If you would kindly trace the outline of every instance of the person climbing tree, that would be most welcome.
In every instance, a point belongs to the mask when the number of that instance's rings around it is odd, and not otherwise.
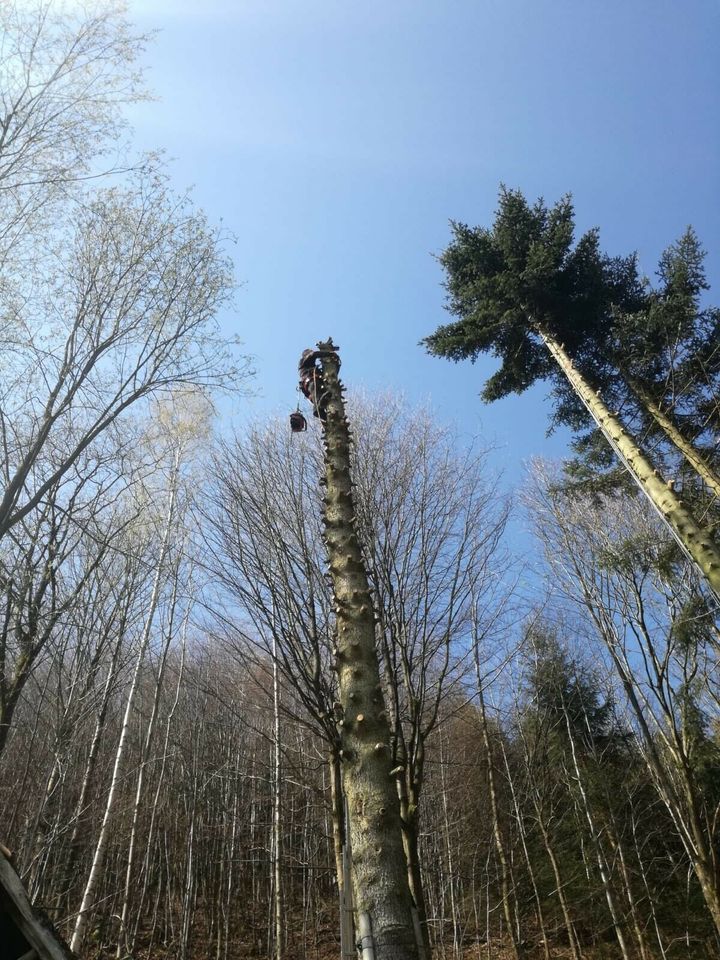
[[[322,369],[318,366],[318,362],[322,355],[322,351],[309,348],[302,352],[298,367],[300,376],[299,387],[304,396],[309,400],[313,407],[313,415],[324,422],[326,418],[326,395],[323,388]]]

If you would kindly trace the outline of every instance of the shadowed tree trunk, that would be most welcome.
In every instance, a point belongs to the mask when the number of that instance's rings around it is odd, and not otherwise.
[[[356,532],[350,474],[350,437],[338,373],[340,362],[332,340],[318,344],[320,367],[316,374],[312,400],[323,424],[326,488],[324,518],[330,575],[336,603],[337,631],[337,668],[339,676],[340,701],[336,709],[341,735],[344,786],[348,804],[353,861],[353,891],[358,914],[369,913],[377,960],[417,960],[418,955],[402,838],[399,804],[391,763],[389,724],[385,708],[375,643],[374,615],[366,570]]]

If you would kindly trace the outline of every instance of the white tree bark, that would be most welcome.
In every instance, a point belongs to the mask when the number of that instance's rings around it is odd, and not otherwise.
[[[158,604],[165,571],[165,563],[169,549],[178,490],[180,453],[178,447],[174,461],[159,557],[156,568],[148,610],[138,649],[134,672],[128,693],[120,735],[118,742],[110,785],[91,868],[89,873],[70,944],[70,949],[78,953],[81,949],[93,905],[95,893],[100,879],[111,828],[114,803],[121,777],[121,773],[137,687]]]

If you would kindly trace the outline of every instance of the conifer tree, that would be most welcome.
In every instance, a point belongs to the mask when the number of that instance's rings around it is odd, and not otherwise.
[[[593,229],[574,242],[574,207],[567,196],[549,210],[541,200],[531,206],[520,192],[503,189],[492,229],[453,223],[453,240],[439,259],[445,270],[449,312],[459,319],[438,329],[423,341],[429,352],[455,360],[474,358],[488,352],[501,359],[500,369],[487,380],[481,395],[488,403],[514,392],[520,393],[540,379],[553,381],[556,417],[579,429],[593,420],[625,467],[664,519],[682,548],[694,561],[716,594],[720,594],[720,549],[710,534],[662,476],[618,413],[604,400],[605,389],[621,382],[614,339],[621,329],[615,318],[636,316],[653,304],[639,279],[635,256],[610,258],[600,251],[598,232]]]

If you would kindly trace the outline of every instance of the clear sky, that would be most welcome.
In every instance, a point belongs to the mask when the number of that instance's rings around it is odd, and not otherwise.
[[[604,248],[613,254],[637,250],[645,273],[652,274],[660,251],[692,222],[709,252],[708,273],[720,286],[720,53],[720,0],[385,0],[130,0],[130,15],[141,28],[159,30],[146,55],[148,86],[160,99],[132,110],[139,147],[167,149],[177,187],[194,186],[194,199],[238,238],[232,250],[240,287],[235,311],[222,319],[227,331],[240,335],[256,362],[258,398],[239,407],[240,413],[290,409],[295,405],[296,363],[301,350],[330,335],[340,344],[345,382],[374,389],[396,388],[415,400],[430,397],[441,418],[500,443],[497,462],[514,482],[528,457],[561,455],[564,438],[545,439],[547,406],[542,388],[489,406],[480,404],[478,390],[493,361],[459,365],[427,356],[416,343],[446,319],[441,270],[433,258],[449,241],[448,219],[489,225],[500,181],[551,202],[572,191],[580,229],[599,225]]]

